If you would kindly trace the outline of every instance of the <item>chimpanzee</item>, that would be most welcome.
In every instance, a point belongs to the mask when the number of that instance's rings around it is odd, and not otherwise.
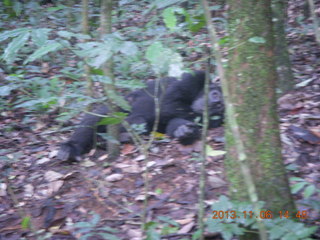
[[[200,138],[200,132],[198,126],[194,121],[196,117],[201,117],[204,109],[204,100],[205,102],[204,91],[205,73],[202,71],[196,71],[192,73],[183,73],[181,80],[171,77],[167,77],[160,80],[160,86],[157,95],[160,102],[160,112],[159,123],[156,130],[161,133],[165,133],[173,138],[177,138],[180,143],[186,145],[191,144]],[[90,114],[84,116],[79,126],[68,141],[62,144],[57,157],[62,160],[79,160],[82,154],[89,152],[93,145],[95,137],[95,132],[106,132],[105,126],[101,126],[95,127],[102,117]],[[153,127],[155,120],[155,103],[154,99],[155,91],[155,81],[148,83],[145,89],[135,91],[127,95],[127,99],[131,106],[131,112],[125,120],[131,125],[136,124],[145,124],[145,133],[150,133]],[[224,106],[220,87],[215,84],[211,84],[209,94],[209,114],[210,116],[209,127],[217,127],[222,124],[223,118]],[[108,113],[108,108],[102,104],[94,112],[100,115],[104,115]],[[126,141],[128,133],[122,127],[120,141],[122,142]]]

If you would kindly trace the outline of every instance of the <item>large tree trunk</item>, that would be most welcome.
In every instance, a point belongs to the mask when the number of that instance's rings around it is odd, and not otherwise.
[[[228,0],[229,8],[229,18],[230,46],[228,66],[226,74],[228,93],[228,99],[234,107],[234,117],[238,125],[241,140],[243,144],[246,157],[244,163],[249,169],[256,187],[259,200],[265,201],[268,209],[275,212],[288,210],[293,215],[295,208],[291,195],[282,158],[276,103],[276,92],[275,94],[277,76],[275,64],[273,31],[272,26],[272,18],[270,0]],[[248,187],[244,181],[240,165],[236,160],[239,156],[235,137],[232,133],[233,126],[227,120],[226,129],[227,151],[226,168],[228,178],[231,182],[230,189],[232,197],[239,200],[249,200]]]
[[[287,1],[279,0],[273,0],[272,3],[273,17],[274,21],[275,45],[276,61],[278,77],[278,82],[277,86],[280,91],[280,94],[283,94],[293,89],[294,83],[293,73],[292,72],[287,43],[286,39],[285,26],[286,19],[287,15]]]

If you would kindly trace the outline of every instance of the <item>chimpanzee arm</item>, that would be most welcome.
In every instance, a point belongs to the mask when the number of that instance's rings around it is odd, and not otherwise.
[[[200,132],[198,127],[195,123],[185,119],[181,118],[175,118],[170,120],[166,128],[166,134],[174,138],[177,138],[181,144],[186,145],[194,143],[194,142],[200,138]]]
[[[79,161],[81,159],[81,155],[90,151],[93,145],[96,132],[97,124],[101,119],[101,117],[91,114],[86,114],[78,126],[69,140],[65,143],[61,144],[60,149],[57,155],[57,158],[64,161],[69,160],[75,160]],[[108,109],[105,105],[101,105],[93,111],[95,113],[100,115],[104,115],[108,113]]]

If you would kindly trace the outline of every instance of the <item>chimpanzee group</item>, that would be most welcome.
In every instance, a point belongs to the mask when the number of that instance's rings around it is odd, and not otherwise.
[[[158,132],[167,134],[169,137],[177,138],[180,143],[186,145],[191,144],[200,138],[200,130],[198,126],[194,121],[199,116],[201,119],[205,104],[204,90],[205,76],[205,71],[195,71],[192,73],[184,73],[179,80],[173,77],[167,77],[160,80],[160,87],[157,96],[160,101],[160,111],[159,122],[157,128]],[[106,132],[106,126],[96,126],[101,119],[98,115],[86,114],[68,141],[62,144],[57,157],[62,160],[79,160],[82,154],[89,152],[93,145],[96,132]],[[155,110],[155,81],[147,83],[146,89],[137,90],[127,95],[127,98],[131,106],[131,112],[125,120],[131,125],[136,124],[145,124],[145,133],[151,133],[156,117]],[[209,127],[213,128],[221,125],[223,121],[224,107],[221,89],[218,85],[211,83],[208,99],[208,107],[210,118]],[[109,111],[107,107],[103,105],[98,107],[94,112],[100,115],[106,115]],[[125,135],[127,134],[124,128],[121,128],[121,133]],[[119,139],[123,142],[127,140]]]

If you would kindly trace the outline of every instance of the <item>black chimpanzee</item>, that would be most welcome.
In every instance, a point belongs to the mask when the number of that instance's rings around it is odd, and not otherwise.
[[[190,144],[200,138],[200,132],[198,126],[194,121],[196,117],[201,117],[204,109],[204,91],[205,73],[202,71],[196,71],[192,73],[183,73],[181,80],[171,77],[167,77],[160,80],[160,86],[158,94],[160,100],[160,112],[159,123],[157,127],[157,131],[178,139],[180,143],[185,145]],[[74,159],[79,160],[82,154],[89,152],[93,145],[95,137],[95,130],[98,132],[106,132],[105,126],[96,128],[95,127],[102,118],[88,113],[84,117],[79,126],[68,141],[62,144],[57,157],[62,160]],[[132,108],[130,113],[126,120],[129,124],[145,124],[146,134],[151,132],[155,119],[155,104],[154,100],[155,90],[155,82],[149,82],[145,89],[135,91],[129,94],[127,98]],[[217,127],[222,124],[223,118],[224,106],[220,87],[211,83],[209,95],[209,112],[210,118],[209,127]],[[101,115],[107,114],[109,109],[105,106],[99,106],[94,112]],[[120,130],[124,136],[128,135],[124,129]]]

